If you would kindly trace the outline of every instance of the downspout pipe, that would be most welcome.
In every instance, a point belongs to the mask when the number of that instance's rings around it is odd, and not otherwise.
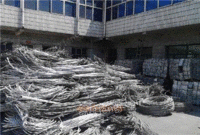
[[[21,35],[24,31],[24,0],[20,0],[21,16],[21,25],[15,33],[16,37],[17,36]]]
[[[80,0],[76,0],[76,24],[75,28],[76,26],[74,33],[75,36],[78,36],[79,34],[78,30],[79,32],[79,6]]]
[[[104,29],[103,34],[103,38],[106,39],[106,2],[107,0],[102,1],[104,2],[103,7],[103,27]]]
[[[20,2],[21,8],[21,16],[22,14],[21,19],[22,19],[21,22],[21,28],[24,28],[24,0],[20,0],[21,4]]]

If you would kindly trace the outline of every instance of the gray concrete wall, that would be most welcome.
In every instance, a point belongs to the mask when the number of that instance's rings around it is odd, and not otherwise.
[[[198,24],[200,23],[200,1],[196,0],[186,0],[186,1],[167,6],[158,8],[158,9],[153,10],[144,12],[136,15],[133,15],[113,20],[106,23],[106,36],[109,37],[124,35],[149,31],[163,29],[177,27],[189,25]]]
[[[200,32],[199,34],[200,25],[196,25],[192,26],[188,26],[170,29],[163,30],[157,31],[148,32],[145,34],[134,34],[126,36],[122,36],[110,38],[109,39],[113,41],[118,53],[118,60],[125,59],[125,49],[128,48],[137,48],[138,46],[141,47],[152,47],[152,57],[155,58],[165,58],[165,48],[166,46],[175,45],[181,45],[196,44],[200,44]],[[140,40],[142,40],[142,44],[141,42]]]
[[[70,56],[72,53],[72,47],[77,48],[86,48],[88,49],[87,53],[88,57],[92,58],[94,54],[98,54],[98,46],[95,46],[95,43],[93,43],[94,40],[98,40],[95,38],[81,37],[75,37],[67,35],[60,35],[53,33],[47,33],[43,34],[38,32],[25,32],[20,35],[21,36],[16,36],[14,31],[7,31],[3,30],[1,34],[1,38],[0,41],[3,42],[13,42],[13,48],[19,47],[17,46],[21,44],[26,45],[27,45],[27,40],[29,43],[28,45],[34,46],[32,47],[35,48],[42,50],[42,46],[59,46],[66,49]]]

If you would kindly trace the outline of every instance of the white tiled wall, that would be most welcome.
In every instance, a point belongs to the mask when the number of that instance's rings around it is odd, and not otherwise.
[[[139,14],[126,17],[106,22],[106,33],[107,37],[109,37],[123,35],[148,31],[162,29],[176,27],[194,24],[199,24],[200,22],[200,1],[196,0],[194,1],[186,1],[172,5],[149,11],[145,12]]]
[[[78,24],[79,24],[78,28],[79,32],[79,34],[84,36],[95,37],[93,36],[98,37],[102,37],[103,35],[103,24],[100,22],[94,22],[90,20],[82,19],[80,19]]]
[[[21,14],[20,9],[15,7],[9,6],[5,6],[0,4],[0,9],[1,13],[0,14],[1,26],[19,27],[20,26],[21,18]]]
[[[77,29],[77,23],[76,18],[60,15],[62,14],[57,14],[40,11],[25,9],[24,20],[24,26],[27,30],[28,29],[53,32],[59,33],[74,34]],[[21,26],[21,9],[16,7],[5,5],[0,4],[0,8],[1,12],[0,16],[1,20],[1,26],[16,27],[18,27],[17,28]],[[98,37],[102,37],[103,35],[103,23],[99,22],[93,22],[89,20],[83,20],[79,20],[78,27],[79,25],[78,30],[79,34],[83,36]]]

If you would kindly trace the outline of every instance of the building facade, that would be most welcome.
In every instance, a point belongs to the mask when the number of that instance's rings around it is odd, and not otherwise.
[[[57,45],[65,47],[74,58],[85,56],[92,57],[94,54],[104,59],[108,62],[112,62],[115,60],[134,59],[161,58],[186,58],[192,55],[192,57],[199,58],[200,56],[200,2],[197,0],[115,0],[107,0],[103,1],[99,0],[0,0],[1,36],[1,49],[9,48],[12,43],[12,47],[18,44],[22,44],[31,47],[45,50],[47,47]]]

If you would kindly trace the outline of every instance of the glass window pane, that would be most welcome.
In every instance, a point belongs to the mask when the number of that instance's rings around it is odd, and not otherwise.
[[[168,56],[166,57],[171,58],[186,58],[187,56],[187,46],[183,45],[185,46],[180,46],[182,45],[178,46],[169,46],[168,52]]]
[[[169,53],[172,54],[187,54],[187,47],[185,46],[170,46],[169,49]]]
[[[94,21],[97,21],[102,22],[102,10],[100,9],[95,9],[94,7]]]
[[[80,55],[81,55],[81,49],[77,49],[77,54]]]
[[[66,2],[65,5],[65,15],[69,16],[76,17],[76,5],[77,4],[73,3]]]
[[[171,5],[171,0],[159,0],[159,7],[166,6],[167,5]]]
[[[52,11],[53,13],[57,13],[62,14],[63,12],[63,2],[59,0],[52,0]]]
[[[85,18],[85,6],[80,6],[80,13],[79,13],[81,18]]]
[[[127,48],[125,51],[125,58],[128,59],[132,59],[136,58],[136,53],[137,49],[135,48]]]
[[[5,5],[15,6],[16,7],[20,7],[20,0],[6,0],[4,1]],[[1,3],[1,2],[0,1],[0,3]]]
[[[129,1],[131,2],[127,2],[126,7],[126,16],[134,14],[133,13],[133,1]]]
[[[37,0],[24,0],[25,4],[25,6],[24,4],[25,8],[36,10],[37,8]]]
[[[6,45],[2,44],[1,43],[1,47],[0,51],[3,52],[6,50]]]
[[[93,6],[92,5],[92,0],[87,0],[87,5]]]
[[[121,4],[120,6],[119,4],[119,17],[123,17],[125,13],[125,4]]]
[[[110,21],[111,19],[111,8],[107,9],[106,10],[106,21]]]
[[[86,55],[87,54],[87,50],[88,49],[84,48],[82,50],[82,55]]]
[[[107,0],[106,7],[110,7],[111,5],[111,1],[109,0]]]
[[[81,4],[85,4],[85,0],[80,0],[80,2]]]
[[[121,1],[119,0],[113,0],[113,5],[115,5],[119,3],[121,3]]]
[[[176,3],[182,2],[186,0],[173,0],[173,4]]]
[[[75,55],[75,48],[72,48],[72,54]]]
[[[0,3],[2,3],[2,0],[0,0]]]
[[[103,2],[98,0],[95,0],[94,2],[94,6],[97,7],[102,8],[103,6]]]
[[[135,14],[139,13],[144,12],[144,0],[135,0]]]
[[[141,53],[141,58],[144,59],[152,58],[152,47],[143,47]]]
[[[90,7],[86,7],[86,19],[88,19],[92,20],[92,8]]]
[[[112,9],[112,19],[116,19],[117,18],[118,10],[118,6],[114,7]]]
[[[146,5],[146,9],[147,11],[157,8],[157,0],[147,0]]]
[[[13,50],[12,43],[7,43],[6,46],[6,50],[8,51],[12,51]]]
[[[50,0],[40,0],[39,3],[39,10],[44,11],[50,12]]]
[[[200,58],[200,45],[192,45],[190,46],[189,46],[188,50],[189,48],[188,52],[188,55],[192,55],[192,57],[196,58]]]

